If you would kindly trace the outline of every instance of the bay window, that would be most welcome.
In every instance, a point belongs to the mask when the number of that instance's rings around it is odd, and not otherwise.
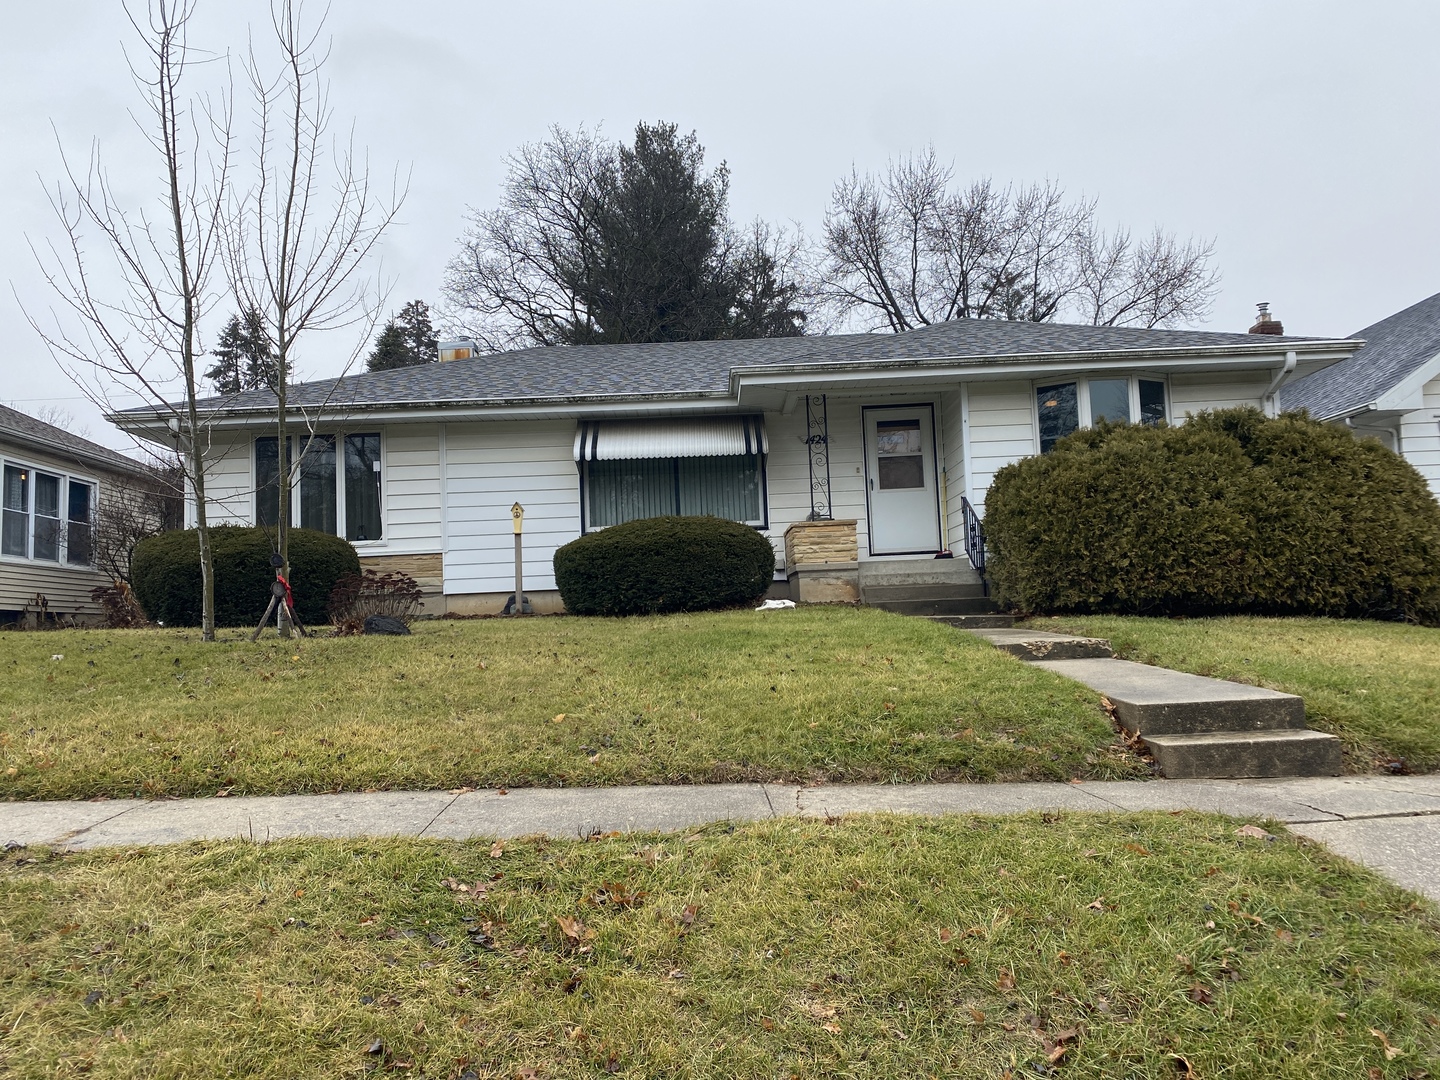
[[[95,501],[95,483],[7,461],[3,467],[3,489],[0,493],[0,555],[88,568],[93,562],[93,520]]]
[[[1163,380],[1144,376],[1093,376],[1036,385],[1037,430],[1041,453],[1048,453],[1057,441],[1081,427],[1091,426],[1103,420],[1115,423],[1157,424],[1168,420],[1166,385]]]
[[[300,527],[340,535],[351,541],[373,541],[382,539],[380,435],[376,434],[321,434],[286,439],[285,462],[281,461],[280,444],[277,436],[260,437],[255,440],[255,517],[257,524],[272,528],[277,524],[280,468],[295,466],[291,455],[298,456],[298,475],[292,487],[291,521]]]

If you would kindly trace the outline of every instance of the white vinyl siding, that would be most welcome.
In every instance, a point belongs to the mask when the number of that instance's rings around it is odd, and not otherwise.
[[[943,548],[955,550],[963,547],[963,522],[962,497],[966,495],[963,430],[962,423],[962,396],[959,389],[941,394],[938,430],[942,447],[945,519],[942,531],[941,544]]]
[[[1187,414],[1243,406],[1250,406],[1263,409],[1265,392],[1274,377],[1274,372],[1260,371],[1247,373],[1212,374],[1206,373],[1174,374],[1169,378],[1171,423],[1182,424]]]
[[[382,473],[385,538],[382,544],[364,546],[363,554],[432,554],[442,551],[442,538],[440,430],[436,424],[421,425],[388,425],[382,435],[383,456]]]
[[[510,508],[517,501],[524,507],[524,576],[527,591],[555,589],[552,560],[555,549],[580,535],[579,475],[573,456],[575,421],[499,421],[446,426],[447,544],[444,557],[444,590],[447,595],[514,591],[513,529]]]
[[[253,486],[253,442],[256,431],[213,436],[205,463],[207,518],[209,525],[250,525],[254,523],[255,501]],[[193,492],[187,492],[185,522],[187,527],[195,527]]]
[[[1400,449],[1403,455],[1425,478],[1436,495],[1440,499],[1440,377],[1425,385],[1423,392],[1423,408],[1403,415],[1400,425]]]
[[[70,615],[96,616],[101,610],[90,598],[91,589],[111,582],[98,568],[7,557],[0,557],[0,611],[35,610],[34,602],[37,594],[45,596],[50,613]],[[52,475],[73,475],[78,479],[94,485],[92,495],[92,521],[104,500],[114,497],[120,482],[106,471],[89,465],[78,464],[73,460],[24,448],[0,445],[0,458],[22,463]]]
[[[1034,412],[1034,394],[1031,382],[971,383],[969,390],[969,407],[970,427],[969,440],[971,480],[973,485],[972,501],[976,504],[977,513],[983,514],[984,498],[996,472],[1008,464],[1037,452]]]

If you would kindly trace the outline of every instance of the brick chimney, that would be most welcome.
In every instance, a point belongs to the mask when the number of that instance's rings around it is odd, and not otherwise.
[[[1256,322],[1249,330],[1249,334],[1284,335],[1283,323],[1273,318],[1269,311],[1268,301],[1257,304],[1258,312]]]

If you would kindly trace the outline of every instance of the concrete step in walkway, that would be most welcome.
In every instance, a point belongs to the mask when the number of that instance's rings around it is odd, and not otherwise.
[[[748,784],[703,786],[489,790],[469,792],[390,792],[175,800],[0,803],[0,843],[81,849],[243,838],[261,842],[291,837],[414,837],[459,839],[525,836],[584,837],[599,832],[674,831],[720,821],[752,821],[788,816],[825,817],[867,812],[927,814],[1005,814],[1032,811],[1197,811],[1281,822],[1415,890],[1440,900],[1440,776],[1396,777],[1356,776],[1335,778],[1047,783],[792,786]]]
[[[1017,617],[1007,614],[989,613],[987,614],[933,615],[920,617],[960,629],[975,630],[1006,629],[1012,627]]]
[[[999,605],[991,598],[980,596],[966,598],[940,597],[871,600],[862,589],[861,604],[901,614],[923,617],[994,614],[999,612]]]
[[[1114,659],[1107,641],[1038,631],[982,629],[971,631],[1013,655],[1090,687],[1106,696],[1121,726],[1144,742],[1165,777],[1174,779],[1337,775],[1342,770],[1341,744],[1336,736],[1307,729],[1303,700],[1296,695]]]

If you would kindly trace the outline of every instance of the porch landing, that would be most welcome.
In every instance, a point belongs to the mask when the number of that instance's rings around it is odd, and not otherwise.
[[[1013,616],[1000,614],[997,602],[989,596],[983,580],[965,558],[896,558],[862,560],[858,566],[858,584],[861,604],[908,615],[932,618],[965,628],[1005,628],[1013,624]]]

